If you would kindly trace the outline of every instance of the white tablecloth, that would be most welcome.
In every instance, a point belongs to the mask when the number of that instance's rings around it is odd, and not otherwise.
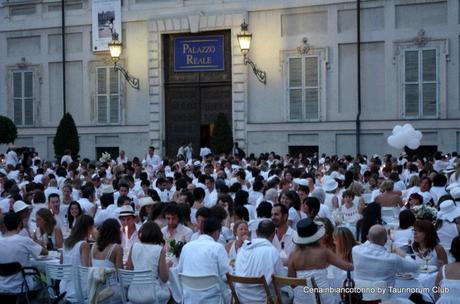
[[[409,280],[405,280],[397,278],[395,281],[395,288],[424,288],[428,289],[428,292],[421,292],[424,297],[424,299],[428,301],[433,302],[434,296],[432,289],[434,286],[437,272],[433,272],[431,273],[420,273],[415,276],[415,278]],[[409,292],[409,290],[402,290],[401,293],[393,294],[393,297],[400,298],[408,298],[412,292]]]

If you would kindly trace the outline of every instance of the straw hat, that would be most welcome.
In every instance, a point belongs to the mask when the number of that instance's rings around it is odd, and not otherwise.
[[[119,217],[130,216],[135,216],[135,213],[133,209],[130,205],[125,205],[121,207],[119,211]]]

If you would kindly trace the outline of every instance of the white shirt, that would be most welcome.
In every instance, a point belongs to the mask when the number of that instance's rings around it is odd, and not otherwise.
[[[208,208],[210,208],[214,206],[217,202],[218,194],[215,188],[210,192],[206,187],[205,192],[206,194],[204,200],[204,206]]]
[[[154,173],[155,173],[160,166],[161,164],[161,158],[157,155],[149,156],[151,155],[147,154],[145,159],[143,162],[145,168],[153,174]]]
[[[31,265],[29,260],[30,256],[37,258],[41,252],[42,248],[39,244],[35,243],[31,238],[16,234],[11,236],[4,237],[0,239],[0,263],[6,263],[19,262],[24,267]],[[20,293],[23,280],[21,273],[7,277],[3,277],[0,281],[0,293]],[[29,275],[28,279],[29,287],[33,288],[33,280]]]
[[[200,150],[200,156],[203,158],[208,155],[212,153],[210,149],[211,148],[206,147],[202,147]]]
[[[249,242],[246,240],[238,252],[235,264],[235,273],[237,276],[252,277],[259,277],[264,275],[268,285],[271,283],[271,278],[273,274],[279,275],[283,275],[283,266],[278,252],[274,246],[266,239],[261,238],[257,238]],[[263,287],[255,285],[245,285],[240,289],[237,284],[236,290],[241,303],[266,303],[266,295]]]
[[[77,201],[80,205],[80,206],[85,213],[89,215],[94,216],[89,212],[91,212],[91,208],[95,206],[94,204],[90,202],[87,198],[81,198]]]
[[[394,286],[395,276],[396,272],[417,272],[419,267],[417,263],[411,257],[407,256],[403,258],[393,253],[388,252],[383,246],[372,243],[368,241],[363,244],[353,247],[352,252],[355,276],[356,279],[359,279],[373,281],[386,281],[388,286]]]
[[[272,244],[278,251],[279,253],[282,249],[282,244],[280,243],[284,243],[284,249],[288,257],[294,248],[294,244],[292,241],[293,235],[294,237],[295,232],[292,228],[288,226],[288,228],[286,232],[281,239],[282,240],[279,239],[276,233],[272,242]]]
[[[6,154],[5,159],[5,164],[8,165],[13,165],[11,166],[16,167],[17,163],[19,162],[17,154],[14,150],[11,150]]]
[[[224,278],[225,274],[231,271],[228,261],[228,257],[225,248],[214,240],[211,236],[203,234],[195,241],[188,243],[183,247],[177,268],[177,272],[192,276],[213,274],[218,276]],[[192,291],[184,288],[183,293],[183,299],[184,303],[217,303],[217,300],[220,296],[219,288],[217,286],[208,289],[202,292]]]
[[[168,226],[164,226],[161,230],[162,233],[165,240],[171,239],[175,239],[176,241],[189,242],[193,233],[193,230],[189,228],[182,224],[178,224],[174,236],[172,236],[168,228]]]
[[[259,203],[263,201],[263,195],[261,192],[257,191],[250,191],[248,199],[248,203],[254,206],[258,206]]]

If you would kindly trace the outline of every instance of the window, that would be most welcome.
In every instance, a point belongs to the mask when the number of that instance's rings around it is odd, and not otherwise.
[[[319,56],[310,56],[292,57],[288,58],[288,77],[287,84],[288,90],[289,120],[318,120],[319,118],[320,91],[319,64]]]
[[[404,51],[403,80],[403,84],[404,116],[410,118],[432,118],[438,116],[439,83],[438,78],[438,58],[436,49],[410,49]]]
[[[34,72],[30,71],[12,71],[12,84],[13,92],[12,96],[13,102],[13,120],[16,125],[21,126],[32,126],[34,123],[34,98],[35,100],[34,91]]]
[[[120,102],[121,98],[120,89],[120,82],[119,73],[112,67],[98,67],[96,71],[97,77],[97,121],[101,124],[116,124],[120,123]]]

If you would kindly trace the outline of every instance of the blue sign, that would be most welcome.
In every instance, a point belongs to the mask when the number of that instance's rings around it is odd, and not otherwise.
[[[204,36],[182,37],[174,38],[174,72],[192,72],[215,71],[224,71],[224,39],[223,35],[214,35],[212,36]]]

